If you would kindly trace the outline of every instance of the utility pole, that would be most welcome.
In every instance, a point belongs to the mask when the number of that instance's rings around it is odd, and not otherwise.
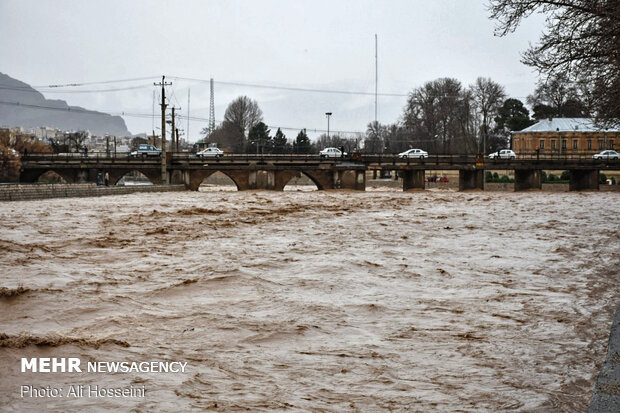
[[[161,139],[161,148],[162,152],[161,157],[161,168],[162,184],[168,183],[166,166],[167,168],[166,147],[166,138],[165,127],[166,121],[165,116],[165,112],[167,105],[165,102],[165,86],[172,85],[172,82],[166,83],[165,80],[165,76],[162,76],[162,81],[159,83],[154,83],[155,86],[161,86]]]
[[[187,119],[186,136],[186,140],[189,144],[190,118],[189,120],[190,112],[190,89],[188,89],[188,96],[187,115]]]
[[[174,151],[178,152],[179,148],[178,136],[177,134],[175,138],[175,133],[178,129],[175,127],[176,121],[176,109],[182,109],[180,108],[172,107],[171,110],[171,119],[172,120],[168,121],[171,125],[171,135],[170,150],[174,152]]]
[[[175,143],[175,107],[172,107],[171,110],[171,137],[171,150],[173,153],[176,149],[176,145],[179,143]]]

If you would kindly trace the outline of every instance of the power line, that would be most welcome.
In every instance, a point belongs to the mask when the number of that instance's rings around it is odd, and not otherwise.
[[[98,112],[85,109],[70,107],[63,108],[57,107],[21,103],[19,102],[12,102],[0,101],[0,105],[5,105],[25,107],[36,109],[69,112],[90,115],[100,115],[123,116],[138,118],[152,119],[153,114],[141,113],[135,113],[122,111],[120,112],[111,111],[107,112]],[[272,125],[266,125],[271,129],[275,129],[279,128],[285,130],[290,130],[299,131],[304,129],[310,132],[321,133],[325,133],[326,130],[318,128],[296,127]],[[208,123],[210,119],[200,117],[180,115],[176,115],[181,119]],[[337,130],[329,132],[353,134],[364,133],[360,131],[353,131]],[[218,121],[218,123],[222,123],[222,121]]]
[[[84,82],[79,83],[57,84],[47,85],[31,86],[34,88],[49,88],[72,87],[76,87],[88,85],[118,83],[136,81],[147,80],[151,80],[158,79],[160,76],[150,76],[148,77],[130,78],[126,79],[108,80],[104,81]]]
[[[69,94],[80,93],[101,93],[122,91],[129,90],[141,89],[146,88],[152,86],[149,84],[143,84],[145,85],[132,86],[128,87],[116,88],[101,89],[83,90],[64,90],[46,89],[38,87],[38,89],[34,89],[34,87],[20,87],[0,85],[0,89],[18,91],[22,92],[45,93]]]
[[[239,82],[213,80],[214,82],[223,85],[249,87],[268,89],[304,92],[323,93],[336,94],[359,95],[370,96],[375,96],[374,92],[349,91],[341,90],[296,87],[292,86],[281,86]],[[210,80],[193,78],[177,77],[172,76],[173,79],[204,83],[210,82]],[[410,96],[408,94],[388,93],[378,93],[377,96],[404,97]]]
[[[285,126],[271,125],[265,125],[271,129],[276,129],[278,128],[286,130],[290,130],[299,131],[303,129],[312,132],[322,133],[326,133],[328,130],[318,128],[296,127]],[[209,123],[210,119],[199,117],[191,116],[179,115],[179,118],[189,120],[200,122],[204,122]],[[330,132],[337,133],[344,133],[351,134],[366,133],[360,131],[330,130]],[[223,121],[217,121],[220,125]]]

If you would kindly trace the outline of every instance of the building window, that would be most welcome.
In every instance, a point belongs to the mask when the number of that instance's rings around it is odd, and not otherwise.
[[[578,149],[578,140],[574,139],[576,140],[573,140],[573,149],[576,150]]]
[[[587,149],[590,150],[592,149],[592,140],[588,140],[587,143]]]
[[[604,149],[603,146],[603,140],[598,140],[598,148],[599,150],[603,150]]]
[[[609,140],[609,149],[613,149],[614,147],[614,142],[613,140]]]
[[[556,149],[556,142],[553,138],[551,141],[551,148],[552,150]]]
[[[562,149],[566,149],[567,147],[567,141],[566,139],[562,139]]]
[[[544,139],[541,139],[539,143],[539,147],[540,149],[544,149],[545,147],[545,143]]]

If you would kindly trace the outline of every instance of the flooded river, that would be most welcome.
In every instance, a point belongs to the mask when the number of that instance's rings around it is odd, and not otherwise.
[[[0,203],[0,367],[0,410],[119,411],[294,411],[585,412],[598,371],[604,359],[611,318],[620,300],[619,266],[620,200],[618,193],[478,192],[429,191],[410,193],[387,189],[370,189],[365,192],[332,191],[152,193],[90,198]],[[187,363],[184,373],[127,372],[37,373],[20,371],[21,357],[76,357],[83,361],[166,361]],[[73,385],[146,389],[144,397],[35,397],[19,394],[21,386],[68,388]]]

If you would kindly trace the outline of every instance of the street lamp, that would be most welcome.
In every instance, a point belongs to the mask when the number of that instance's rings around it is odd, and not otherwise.
[[[329,140],[329,132],[330,118],[332,114],[332,112],[326,112],[325,114],[327,118],[327,137]]]

